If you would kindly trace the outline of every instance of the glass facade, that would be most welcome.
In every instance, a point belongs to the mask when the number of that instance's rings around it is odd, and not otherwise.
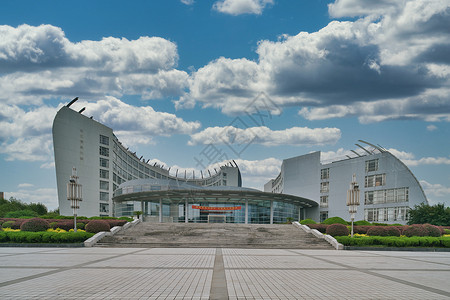
[[[199,199],[192,198],[187,200],[174,198],[171,199],[163,198],[159,200],[143,201],[131,201],[114,203],[115,217],[128,216],[133,215],[133,211],[141,210],[143,213],[144,221],[155,222],[167,222],[182,223],[186,222],[185,216],[187,210],[187,222],[194,223],[208,223],[210,215],[214,216],[223,215],[226,223],[235,223],[262,224],[271,224],[271,202],[273,202],[272,213],[274,224],[279,223],[285,223],[289,221],[299,221],[300,206],[292,203],[274,201],[262,199],[252,199],[248,200],[242,199],[222,199],[203,197]],[[246,221],[246,211],[248,212]]]

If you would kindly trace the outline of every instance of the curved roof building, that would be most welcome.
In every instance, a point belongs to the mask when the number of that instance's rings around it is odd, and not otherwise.
[[[354,157],[348,156],[342,159],[326,163],[320,161],[321,152],[316,152],[283,160],[280,175],[265,184],[264,188],[266,192],[300,195],[313,200],[321,205],[308,211],[308,215],[317,221],[322,221],[327,218],[337,216],[349,221],[350,216],[346,204],[347,192],[354,173],[360,189],[360,203],[355,220],[365,220],[371,222],[406,224],[409,209],[427,200],[422,187],[414,175],[406,165],[392,154],[383,148],[361,141],[367,144],[366,148],[359,145],[363,152],[359,153],[353,150]]]
[[[71,109],[69,104],[58,111],[53,124],[53,135],[59,206],[61,215],[73,215],[71,204],[67,199],[67,183],[75,166],[83,192],[83,199],[79,206],[78,215],[87,216],[130,216],[135,211],[143,211],[145,220],[159,222],[220,222],[247,223],[274,223],[285,222],[289,219],[300,219],[307,209],[319,205],[315,202],[299,196],[279,195],[242,187],[241,173],[236,163],[231,162],[211,172],[207,171],[207,177],[188,174],[184,171],[172,170],[153,164],[124,147],[110,128]]]

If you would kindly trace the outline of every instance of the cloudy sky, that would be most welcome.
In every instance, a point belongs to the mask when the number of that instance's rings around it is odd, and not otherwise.
[[[27,202],[41,202],[51,209],[57,208],[56,185],[51,132],[52,121],[58,109],[75,97],[81,98],[72,108],[86,107],[85,114],[111,127],[122,142],[140,155],[176,169],[201,170],[222,159],[233,159],[240,165],[245,186],[262,189],[265,182],[278,174],[282,159],[321,150],[323,160],[344,156],[354,149],[359,139],[383,146],[405,162],[421,183],[431,204],[450,201],[450,0],[347,0],[325,1],[233,0],[85,1],[69,2],[62,1],[2,1],[0,17],[0,191]]]

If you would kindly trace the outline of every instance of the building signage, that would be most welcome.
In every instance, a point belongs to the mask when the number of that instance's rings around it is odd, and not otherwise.
[[[212,207],[202,206],[192,205],[192,208],[195,209],[205,210],[218,211],[235,210],[241,210],[241,206],[229,207]]]

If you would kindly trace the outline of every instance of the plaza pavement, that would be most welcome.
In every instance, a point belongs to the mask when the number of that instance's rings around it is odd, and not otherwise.
[[[1,247],[0,252],[0,299],[281,299],[450,299],[450,252],[362,251],[264,249],[198,248],[17,248]]]

